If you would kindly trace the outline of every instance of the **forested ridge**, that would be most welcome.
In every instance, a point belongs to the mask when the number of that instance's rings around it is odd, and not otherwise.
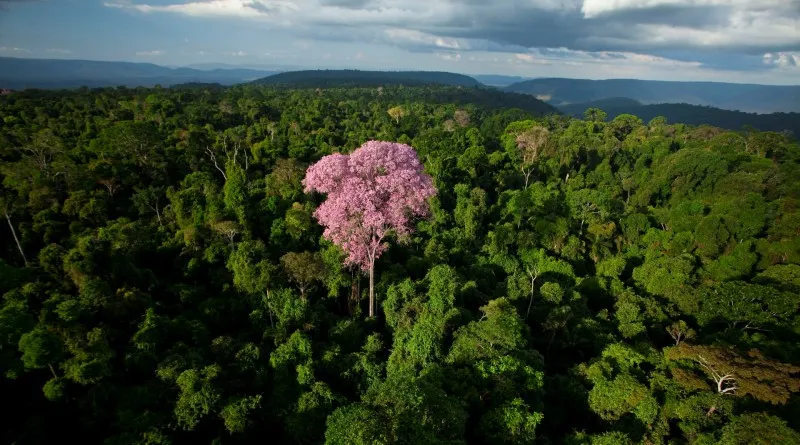
[[[614,98],[583,104],[571,104],[558,107],[563,113],[580,118],[588,108],[599,108],[606,112],[610,119],[622,114],[632,114],[646,121],[661,116],[666,118],[671,122],[678,122],[695,125],[709,125],[732,130],[740,130],[744,128],[751,127],[764,131],[780,132],[787,131],[795,135],[800,135],[800,113],[780,113],[758,114],[727,110],[711,107],[678,103],[642,104],[630,99],[622,98]]]
[[[446,72],[428,71],[375,71],[353,70],[304,70],[279,73],[258,79],[254,83],[264,85],[280,85],[320,87],[341,87],[345,86],[356,87],[380,86],[389,84],[415,86],[432,84],[443,85],[452,85],[466,87],[477,87],[482,85],[475,79],[467,75]]]
[[[581,120],[553,114],[543,105],[525,110],[465,87],[415,87],[296,89],[249,85],[226,88],[197,85],[176,89],[106,89],[53,92],[31,90],[0,96],[0,392],[7,407],[0,430],[0,442],[14,444],[84,443],[121,444],[660,444],[796,444],[800,438],[800,145],[783,133],[724,130],[621,115],[613,119],[593,108]],[[345,264],[346,252],[324,237],[317,210],[328,198],[309,167],[334,152],[349,154],[371,139],[411,145],[436,191],[407,234],[388,235],[384,253],[375,262],[375,317],[369,317],[366,274]]]

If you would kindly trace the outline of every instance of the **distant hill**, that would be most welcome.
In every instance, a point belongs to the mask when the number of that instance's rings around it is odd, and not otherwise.
[[[384,99],[390,103],[404,103],[410,96],[419,101],[444,105],[449,104],[466,105],[471,104],[487,110],[521,110],[536,116],[541,116],[560,113],[556,108],[529,95],[504,92],[496,89],[484,87],[468,88],[456,86],[437,85],[429,88],[411,87],[404,90],[400,88],[393,87],[387,88],[384,92]]]
[[[694,105],[710,106],[723,109],[760,113],[785,112],[800,112],[800,86],[779,86],[706,82],[679,82],[636,80],[628,79],[596,80],[553,78],[545,78],[523,81],[506,87],[505,91],[531,94],[558,107],[573,104],[590,102],[608,98],[625,97],[647,104],[668,103],[684,103]]]
[[[8,88],[18,90],[28,88],[52,89],[57,88],[124,86],[151,86],[158,85],[167,86],[191,82],[206,83],[215,83],[230,85],[249,81],[273,74],[275,72],[246,69],[224,69],[202,70],[187,68],[170,68],[148,63],[118,62],[51,59],[33,59],[0,57],[0,88]]]
[[[626,97],[616,97],[603,99],[584,103],[564,105],[557,107],[560,110],[566,114],[582,117],[582,113],[589,108],[598,108],[605,111],[609,109],[640,107],[644,105],[640,102]]]
[[[699,125],[706,124],[727,129],[738,130],[745,126],[751,126],[763,131],[776,131],[791,130],[796,136],[800,136],[800,113],[782,113],[760,114],[726,110],[712,107],[675,103],[655,104],[645,105],[628,98],[612,98],[586,103],[565,105],[558,108],[565,114],[581,118],[586,108],[599,108],[609,114],[609,120],[621,114],[632,114],[647,122],[657,116],[663,116],[671,123],[683,123],[691,125]]]
[[[500,87],[504,87],[530,79],[525,77],[516,76],[496,75],[473,75],[472,77],[479,81],[481,83],[488,86]]]
[[[394,85],[405,85],[409,86],[435,84],[468,87],[476,87],[482,84],[475,79],[466,75],[444,72],[414,71],[372,71],[350,70],[306,70],[279,73],[271,76],[256,80],[254,83],[265,85],[283,85],[295,87],[338,87]]]
[[[217,90],[225,88],[223,84],[215,83],[189,82],[188,82],[184,83],[172,85],[168,88],[175,90],[185,90],[200,89]]]

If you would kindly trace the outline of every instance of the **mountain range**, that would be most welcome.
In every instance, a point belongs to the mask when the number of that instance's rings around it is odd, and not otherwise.
[[[413,86],[418,85],[432,84],[471,87],[478,87],[483,85],[475,79],[466,75],[444,72],[422,71],[373,71],[351,70],[305,70],[280,73],[259,79],[253,83],[265,85],[289,85],[295,87],[319,87],[376,86],[388,84]]]
[[[590,102],[603,99],[623,97],[632,99],[645,104],[668,103],[682,103],[755,113],[800,112],[800,86],[781,86],[708,82],[685,82],[626,79],[596,80],[556,78],[544,78],[523,81],[504,87],[505,91],[530,94],[557,107],[573,104]]]
[[[38,59],[0,57],[0,88],[19,89],[33,88],[54,89],[86,86],[91,87],[126,86],[130,87],[143,86],[148,87],[158,85],[167,86],[191,82],[215,83],[230,85],[250,81],[278,73],[273,71],[237,68],[225,69],[216,68],[206,70],[190,68],[171,68],[147,63],[91,61],[84,60]]]

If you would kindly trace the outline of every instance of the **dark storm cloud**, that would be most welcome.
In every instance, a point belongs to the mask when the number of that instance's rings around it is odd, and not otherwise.
[[[632,24],[659,24],[682,27],[705,29],[721,27],[727,25],[732,10],[731,6],[717,6],[705,5],[688,7],[677,5],[662,5],[644,9],[623,10],[610,14],[598,16],[595,20],[600,21],[609,20],[607,22],[631,25]]]
[[[800,0],[772,1],[772,8],[753,7],[743,2],[697,5],[689,2],[619,2],[633,7],[601,10],[598,14],[589,15],[586,2],[575,3],[573,8],[545,9],[532,4],[507,3],[475,4],[460,10],[443,23],[453,37],[481,39],[527,47],[566,47],[571,49],[593,51],[648,51],[709,48],[715,50],[725,49],[746,52],[794,50],[800,49]],[[424,30],[433,33],[442,33],[441,28],[432,25]]]

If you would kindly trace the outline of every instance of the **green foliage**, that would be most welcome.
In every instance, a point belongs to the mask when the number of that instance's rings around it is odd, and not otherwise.
[[[520,347],[523,341],[523,323],[514,308],[505,298],[490,301],[488,305],[480,308],[484,315],[480,321],[473,321],[457,330],[453,336],[453,342],[450,352],[447,357],[447,363],[470,363],[479,359],[500,357]]]
[[[796,444],[800,443],[800,433],[788,427],[786,422],[777,417],[762,413],[749,413],[734,418],[732,422],[721,429],[721,437],[718,443],[722,445],[755,444],[761,445],[762,444]]]
[[[454,270],[446,266],[434,266],[427,275],[428,291],[426,296],[417,296],[410,282],[406,281],[398,287],[390,288],[385,305],[387,321],[393,328],[394,345],[389,361],[391,371],[413,367],[422,367],[442,360],[444,353],[442,345],[451,322],[459,314],[454,306],[459,279]]]
[[[211,365],[201,369],[189,369],[181,373],[176,382],[181,391],[175,406],[175,413],[176,419],[180,426],[189,430],[193,429],[203,417],[209,415],[220,401],[221,395],[215,386],[214,381],[222,371],[218,365]],[[230,417],[226,415],[226,422]]]
[[[46,382],[43,388],[44,397],[51,401],[56,401],[61,400],[65,397],[66,384],[63,378],[52,378]]]
[[[325,439],[325,443],[329,445],[382,445],[390,443],[386,429],[385,421],[381,419],[375,409],[356,403],[338,409],[328,418]]]
[[[731,323],[732,325],[743,324],[755,327],[756,326],[791,320],[795,316],[800,305],[800,295],[794,293],[782,292],[771,287],[737,281],[715,284],[701,287],[698,291],[697,300],[699,308],[697,315],[698,322],[702,325],[721,321]]]
[[[248,414],[252,411],[258,408],[261,402],[261,395],[256,396],[237,398],[231,401],[222,409],[220,414],[223,419],[226,429],[231,433],[244,432],[248,426]]]
[[[21,336],[19,340],[19,349],[22,354],[22,361],[26,368],[37,369],[46,367],[58,362],[63,354],[63,346],[59,339],[55,334],[43,327],[37,327],[37,328]]]
[[[324,278],[326,273],[325,266],[318,253],[306,252],[299,253],[291,252],[281,256],[281,263],[290,278],[298,287],[304,299],[306,291],[313,282]]]
[[[529,408],[522,399],[517,398],[500,407],[493,409],[486,414],[482,421],[481,428],[486,436],[494,443],[520,444],[529,443],[535,435],[536,426],[541,423],[543,416],[541,413],[529,412]]]

